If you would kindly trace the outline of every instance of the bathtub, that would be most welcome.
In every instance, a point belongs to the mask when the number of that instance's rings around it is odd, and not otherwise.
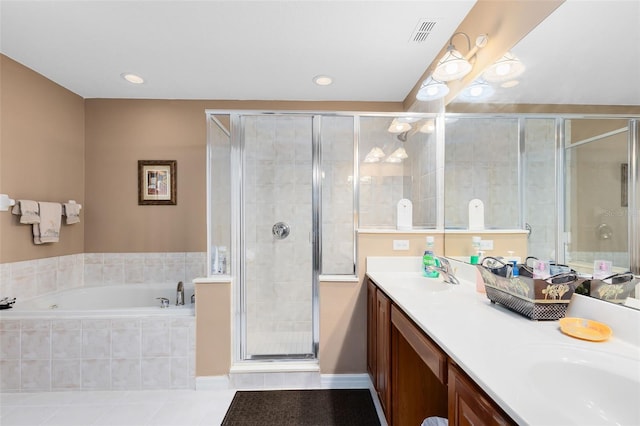
[[[17,300],[11,309],[0,311],[0,318],[31,317],[92,316],[160,315],[174,316],[187,315],[194,315],[193,306],[190,302],[194,291],[192,284],[185,285],[185,305],[176,306],[176,284],[126,284],[94,287],[86,287],[52,293],[21,301]],[[168,299],[170,303],[169,308],[160,308],[160,297]]]
[[[0,311],[0,363],[1,369],[0,392],[27,392],[84,390],[195,389],[195,323],[194,306],[190,303],[194,285],[185,285],[185,306],[175,306],[176,284],[127,284],[73,289],[36,297],[28,300],[17,300],[13,308]],[[160,308],[159,296],[170,300],[169,308]]]

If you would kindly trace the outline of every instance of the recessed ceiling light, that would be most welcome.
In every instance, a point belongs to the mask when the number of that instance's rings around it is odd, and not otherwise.
[[[331,77],[324,75],[318,75],[313,78],[314,83],[321,86],[326,86],[332,84],[333,80]]]
[[[123,78],[127,81],[133,84],[140,84],[144,83],[144,79],[141,77],[135,74],[131,73],[125,73],[121,74],[122,79]]]

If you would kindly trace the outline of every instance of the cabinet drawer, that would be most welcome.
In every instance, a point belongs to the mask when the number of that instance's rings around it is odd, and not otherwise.
[[[446,369],[447,356],[428,338],[424,334],[415,324],[398,309],[394,306],[391,307],[391,321],[393,325],[402,335],[442,384],[446,384],[447,367]]]

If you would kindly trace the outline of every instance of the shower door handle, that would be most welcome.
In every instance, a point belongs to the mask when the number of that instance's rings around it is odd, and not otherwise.
[[[272,228],[272,233],[275,239],[281,240],[286,238],[289,236],[290,232],[290,227],[287,223],[283,222],[279,222],[275,224],[274,224]]]

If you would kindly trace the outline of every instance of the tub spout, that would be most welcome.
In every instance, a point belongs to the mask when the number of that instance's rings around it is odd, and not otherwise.
[[[185,304],[184,299],[184,286],[182,281],[180,281],[177,286],[176,306],[177,305],[183,305]]]

